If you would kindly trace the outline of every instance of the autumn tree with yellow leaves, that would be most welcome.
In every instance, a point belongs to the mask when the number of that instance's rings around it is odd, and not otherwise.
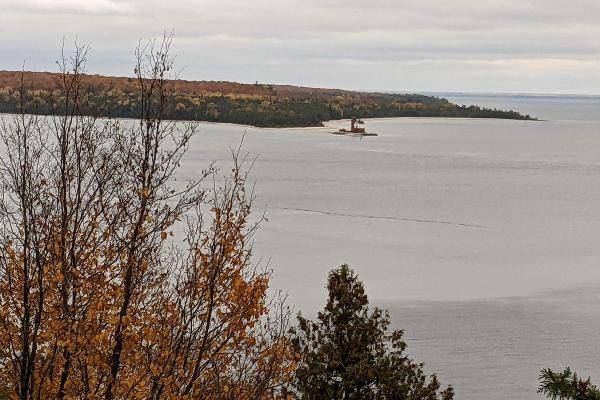
[[[102,120],[94,117],[85,75],[87,48],[77,47],[72,57],[61,56],[59,90],[52,117],[35,117],[23,106],[19,115],[3,122],[0,131],[0,394],[12,399],[281,399],[280,387],[294,372],[293,356],[287,339],[289,311],[280,299],[268,296],[269,272],[252,262],[252,237],[261,218],[251,218],[252,194],[246,191],[247,170],[239,150],[233,152],[234,167],[223,183],[210,165],[198,173],[195,181],[182,184],[173,179],[195,131],[195,125],[165,121],[172,93],[167,79],[174,65],[169,53],[171,37],[167,35],[163,40],[137,48],[135,71],[141,115],[134,121]],[[19,98],[24,105],[29,91],[23,81]]]

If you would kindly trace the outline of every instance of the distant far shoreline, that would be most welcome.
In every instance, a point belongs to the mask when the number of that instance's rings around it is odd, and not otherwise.
[[[472,97],[495,98],[528,98],[549,99],[553,98],[562,99],[574,99],[578,98],[587,99],[600,99],[600,94],[577,94],[539,93],[524,93],[480,92],[449,92],[445,91],[441,92],[423,92],[419,91],[418,93],[423,95],[447,97],[464,97],[468,98]],[[394,91],[389,93],[395,93]]]
[[[275,127],[263,126],[257,126],[253,125],[229,122],[220,122],[200,120],[173,120],[165,119],[165,121],[184,122],[194,122],[203,125],[230,126],[234,127],[258,129],[267,131],[288,130],[295,130],[299,131],[308,130],[312,130],[318,132],[329,129],[336,128],[340,126],[344,127],[350,123],[350,118],[324,121],[322,125],[308,126],[279,126]],[[489,120],[504,121],[527,122],[545,122],[546,120],[537,118],[525,119],[489,118],[465,117],[374,117],[370,118],[363,118],[366,122],[373,121],[415,120],[432,121],[482,121]],[[115,119],[137,121],[140,118],[132,117],[98,117],[101,119]],[[0,119],[5,116],[13,116],[17,113],[7,112],[0,112]],[[51,116],[47,115],[29,113],[26,115]]]
[[[535,120],[534,117],[517,112],[482,107],[475,105],[458,105],[442,97],[419,94],[398,94],[374,92],[364,92],[283,85],[261,84],[245,84],[230,82],[170,80],[166,82],[171,94],[163,118],[172,120],[227,123],[267,128],[320,127],[329,121],[353,118],[390,118],[407,117],[480,118],[526,120]],[[65,98],[59,74],[43,72],[0,71],[0,113],[20,113],[22,103],[24,111],[31,114],[52,115],[54,110],[60,110]],[[86,91],[85,102],[82,106],[82,112],[87,115],[114,118],[137,118],[141,113],[139,82],[134,78],[93,75],[84,75]],[[24,82],[23,95],[21,100],[21,76]]]

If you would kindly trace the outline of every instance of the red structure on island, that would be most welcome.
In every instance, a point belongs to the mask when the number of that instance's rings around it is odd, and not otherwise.
[[[352,136],[357,136],[361,138],[365,136],[378,136],[378,133],[366,132],[366,128],[364,127],[365,123],[360,119],[355,117],[351,119],[351,126],[349,131],[344,128],[340,129],[336,132],[330,132],[333,134]]]
[[[351,123],[351,133],[359,133],[363,134],[366,133],[366,129],[364,127],[360,127],[357,125],[364,125],[364,122],[361,120],[356,118],[352,118]]]

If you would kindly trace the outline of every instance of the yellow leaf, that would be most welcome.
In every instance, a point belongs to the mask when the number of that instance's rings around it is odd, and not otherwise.
[[[145,198],[149,197],[150,193],[150,192],[149,188],[145,187],[143,187],[140,191],[141,196]]]

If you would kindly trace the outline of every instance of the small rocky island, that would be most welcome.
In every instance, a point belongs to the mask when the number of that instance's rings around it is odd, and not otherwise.
[[[378,134],[373,132],[367,132],[364,121],[357,118],[352,118],[350,122],[350,131],[343,128],[335,132],[332,132],[332,134],[351,136],[363,137],[374,136],[378,136]]]

